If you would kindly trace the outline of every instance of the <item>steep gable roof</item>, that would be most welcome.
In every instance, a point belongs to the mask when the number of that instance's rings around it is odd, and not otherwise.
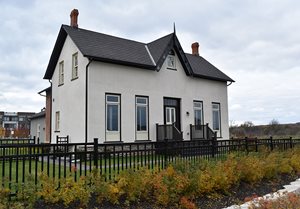
[[[130,66],[138,67],[150,70],[160,70],[161,67],[171,49],[175,49],[176,52],[180,60],[187,75],[221,81],[234,81],[204,59],[200,57],[196,58],[192,58],[189,54],[185,54],[175,33],[172,33],[147,44],[131,40],[121,38],[79,28],[62,25],[51,56],[49,62],[44,78],[45,79],[51,79],[53,75],[54,71],[67,35],[69,35],[72,40],[84,56],[90,59]]]

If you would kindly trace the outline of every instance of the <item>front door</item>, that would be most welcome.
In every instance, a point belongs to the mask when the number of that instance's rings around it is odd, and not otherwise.
[[[181,131],[180,116],[180,99],[174,98],[164,98],[164,124],[175,124],[175,127],[180,131]]]

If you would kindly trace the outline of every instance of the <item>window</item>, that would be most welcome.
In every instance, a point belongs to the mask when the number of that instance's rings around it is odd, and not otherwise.
[[[117,132],[119,131],[120,121],[120,96],[118,95],[106,95],[106,130],[108,131]]]
[[[148,129],[148,98],[144,97],[136,97],[136,130],[139,131],[147,131]]]
[[[55,131],[59,131],[60,129],[60,113],[61,112],[57,111],[55,117]]]
[[[175,60],[175,53],[172,49],[169,53],[169,55],[167,57],[167,68],[170,69],[176,69]]]
[[[194,123],[196,126],[203,125],[203,103],[199,101],[194,101]]]
[[[78,53],[77,51],[74,55],[73,53],[72,60],[72,79],[74,79],[78,78]]]
[[[215,130],[219,131],[220,129],[220,104],[216,103],[212,103],[212,108],[213,124],[213,130]]]
[[[64,61],[61,61],[59,64],[59,85],[63,85],[64,83]]]

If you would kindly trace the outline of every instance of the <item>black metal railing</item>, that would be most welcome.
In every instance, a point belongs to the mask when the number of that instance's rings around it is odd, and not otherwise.
[[[202,139],[211,140],[215,137],[216,133],[209,127],[209,124],[201,125],[194,125],[190,124],[190,139],[193,140],[197,140]]]
[[[300,145],[300,139],[286,138],[288,139],[274,139],[271,137],[267,139],[247,138],[241,139],[216,140],[215,136],[212,140],[203,139],[195,140],[166,140],[154,142],[115,143],[111,144],[103,143],[99,144],[97,139],[90,143],[41,144],[0,144],[0,182],[4,188],[9,188],[12,194],[16,194],[19,185],[27,183],[27,175],[31,175],[36,185],[37,184],[39,174],[43,173],[53,179],[60,179],[71,175],[76,182],[80,176],[86,176],[95,169],[108,180],[113,179],[123,170],[130,169],[137,170],[144,166],[151,170],[160,169],[164,169],[168,164],[172,163],[181,162],[186,164],[193,163],[199,163],[203,159],[223,159],[228,154],[232,152],[240,154],[246,154],[250,152],[258,152],[262,147],[266,147],[270,150],[285,150]]]
[[[183,140],[183,138],[182,131],[178,130],[178,128],[174,125],[176,124],[161,124],[163,125],[156,124],[157,141],[163,141],[167,140],[168,141],[174,141]]]

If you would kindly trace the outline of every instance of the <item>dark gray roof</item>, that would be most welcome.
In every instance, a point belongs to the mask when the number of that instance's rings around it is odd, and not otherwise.
[[[205,59],[203,57],[190,54],[186,54],[186,56],[193,70],[193,74],[195,77],[199,77],[204,78],[218,80],[223,81],[227,81],[234,82],[233,80],[217,68]]]
[[[45,111],[41,111],[41,112],[35,114],[28,118],[33,119],[38,118],[45,117],[45,113],[46,115]]]
[[[66,25],[62,25],[57,39],[45,74],[44,79],[51,79],[54,72],[55,67],[58,60],[67,35],[71,36],[70,37],[83,55],[84,56],[94,60],[119,64],[138,67],[151,70],[160,70],[161,66],[167,55],[170,49],[175,48],[180,60],[183,64],[185,71],[188,76],[192,76],[221,81],[228,81],[232,82],[233,80],[227,76],[203,58],[199,56],[189,55],[191,54],[185,54],[174,32],[147,44],[131,40],[116,37],[83,29],[71,27]]]

